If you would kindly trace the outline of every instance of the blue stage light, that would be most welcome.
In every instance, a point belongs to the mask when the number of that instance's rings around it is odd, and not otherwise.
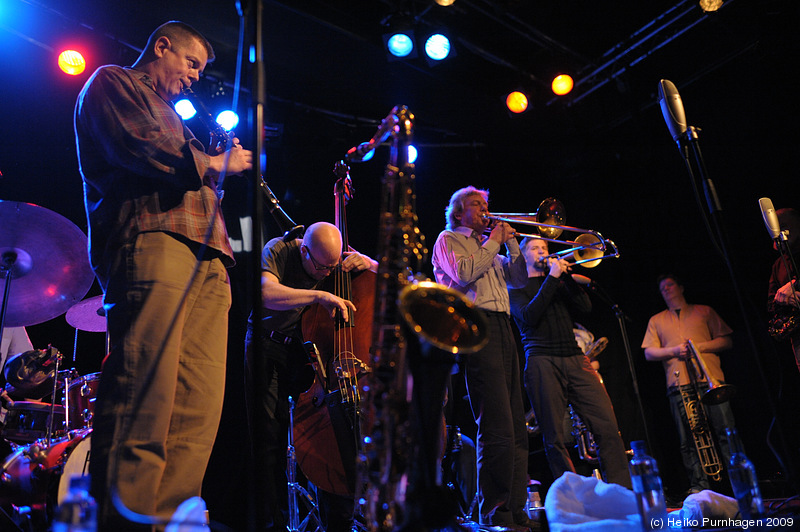
[[[442,60],[448,57],[450,53],[451,47],[449,38],[443,34],[439,33],[435,33],[428,37],[425,43],[425,52],[428,57],[433,60],[438,61]]]
[[[177,101],[174,105],[176,112],[180,115],[183,120],[188,120],[195,116],[196,110],[191,102],[187,99],[182,99]]]
[[[392,56],[399,58],[404,58],[409,56],[414,50],[414,37],[408,33],[394,33],[388,37],[386,43],[387,49]]]
[[[234,111],[230,110],[225,110],[218,114],[216,118],[216,122],[220,124],[226,131],[231,131],[238,125],[239,121],[239,116]]]

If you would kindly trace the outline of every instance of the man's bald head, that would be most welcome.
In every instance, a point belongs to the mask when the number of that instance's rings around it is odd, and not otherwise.
[[[343,244],[341,234],[336,226],[326,222],[318,222],[311,225],[306,231],[302,241],[303,265],[309,275],[319,280],[330,274],[341,259]]]
[[[316,260],[326,265],[336,263],[342,254],[342,239],[341,234],[336,226],[327,222],[318,222],[311,225],[306,231],[303,238],[303,245],[310,250]]]

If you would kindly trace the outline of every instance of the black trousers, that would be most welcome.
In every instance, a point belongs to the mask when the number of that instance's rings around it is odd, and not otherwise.
[[[256,349],[255,339],[252,331],[248,330],[245,347],[245,389],[251,445],[252,467],[254,478],[253,496],[255,530],[285,531],[288,520],[288,480],[286,474],[289,424],[289,395],[295,398],[310,385],[306,354],[300,342],[293,342],[288,345],[277,343],[263,337],[258,338],[260,349]],[[353,518],[353,500],[317,490],[319,507],[325,529],[330,532],[350,530]]]
[[[494,525],[506,525],[524,521],[527,517],[524,511],[527,487],[528,441],[522,392],[521,373],[516,345],[508,314],[486,311],[489,327],[489,343],[480,351],[465,356],[466,382],[470,405],[478,427],[476,445],[478,474],[479,506],[481,524]]]
[[[578,355],[565,357],[532,355],[527,357],[525,372],[525,387],[543,433],[545,451],[553,477],[558,478],[566,471],[576,472],[568,451],[573,442],[572,436],[565,428],[564,417],[570,403],[581,417],[593,435],[597,444],[600,463],[607,482],[619,484],[630,489],[631,485],[627,457],[611,401],[604,387],[586,356]]]

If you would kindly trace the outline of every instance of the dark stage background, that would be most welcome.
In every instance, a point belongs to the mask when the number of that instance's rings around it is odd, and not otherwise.
[[[796,159],[798,143],[796,81],[798,5],[790,1],[726,0],[722,11],[704,18],[692,2],[542,2],[458,0],[449,12],[431,2],[343,1],[263,2],[267,121],[278,131],[266,141],[265,178],[288,214],[300,225],[333,218],[333,165],[349,148],[369,139],[393,105],[405,104],[417,115],[416,213],[430,245],[444,225],[444,209],[452,191],[468,184],[489,189],[493,211],[532,212],[545,197],[556,197],[565,205],[567,225],[594,229],[616,242],[622,255],[591,270],[575,268],[601,285],[617,306],[593,296],[593,313],[579,320],[595,334],[611,340],[599,361],[626,442],[645,438],[642,417],[647,420],[653,454],[658,458],[668,491],[676,496],[686,489],[660,365],[646,362],[639,346],[649,317],[664,307],[654,282],[659,273],[673,271],[685,278],[688,300],[712,305],[735,330],[735,348],[723,356],[725,375],[740,391],[732,403],[741,434],[768,497],[797,494],[800,376],[787,345],[774,343],[765,333],[765,298],[770,266],[775,258],[756,200],[769,196],[777,207],[798,206]],[[210,37],[219,56],[196,89],[212,107],[230,103],[235,70],[238,23],[234,2],[142,1],[121,5],[93,0],[4,0],[0,5],[0,83],[4,124],[0,146],[0,199],[40,204],[87,230],[71,122],[75,97],[92,70],[103,63],[132,64],[153,28],[168,19],[181,19]],[[234,287],[225,411],[203,494],[215,519],[237,530],[246,530],[250,486],[242,379],[244,325],[252,297],[252,254],[243,250],[230,273]],[[680,90],[689,124],[698,127],[704,159],[723,206],[723,222],[736,272],[732,278],[703,224],[705,198],[696,196],[678,151],[668,132],[657,102],[657,82],[670,78]],[[380,23],[395,7],[414,13],[423,24],[446,23],[461,31],[450,63],[431,68],[421,60],[387,62],[382,48]],[[381,147],[372,160],[351,168],[356,194],[347,209],[352,246],[375,257],[381,176],[389,151]],[[250,217],[252,178],[229,177],[224,204],[231,237],[250,245],[239,220]],[[52,344],[71,357],[76,336],[63,316],[27,328],[37,349]],[[71,41],[92,49],[88,72],[72,79],[58,72],[53,51]],[[103,334],[78,331],[74,366],[83,374],[98,372],[103,354]],[[585,81],[570,98],[555,101],[548,93],[547,80],[559,63]],[[253,67],[244,62],[238,135],[252,148],[248,121]],[[681,31],[671,28],[637,49],[641,27],[656,32],[670,9],[691,10]],[[504,92],[516,85],[534,90],[529,112],[514,117],[503,108]],[[624,320],[645,413],[640,415],[616,311]],[[546,484],[551,481],[538,441],[532,437],[531,475]],[[462,403],[458,421],[467,435],[475,431]],[[263,219],[265,238],[280,234],[275,222]],[[610,67],[593,77],[586,74],[614,58]],[[197,123],[190,124],[201,139],[206,137]],[[96,283],[86,297],[100,294]]]

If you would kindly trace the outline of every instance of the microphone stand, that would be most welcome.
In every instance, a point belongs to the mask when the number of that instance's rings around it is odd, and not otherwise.
[[[305,532],[312,521],[315,525],[313,532],[318,532],[322,530],[322,524],[317,506],[308,491],[299,484],[296,479],[296,454],[294,445],[293,426],[295,402],[294,397],[289,396],[289,420],[286,473],[288,482],[288,521],[287,528],[288,532]],[[299,514],[298,497],[305,503],[307,514],[301,523]]]
[[[786,270],[789,281],[798,281],[798,269],[791,248],[790,249],[786,232],[781,232],[780,236],[776,239],[777,245],[784,267]],[[794,284],[790,285],[794,293]]]
[[[2,341],[6,313],[9,298],[11,282],[16,272],[14,270],[18,258],[16,253],[12,251],[5,251],[0,258],[0,274],[4,279],[4,286],[2,300],[0,307],[0,344]],[[24,272],[23,275],[28,272]]]
[[[764,394],[778,430],[778,436],[783,449],[782,453],[789,463],[788,468],[779,454],[774,453],[777,460],[784,471],[791,485],[798,491],[797,480],[782,427],[764,370],[758,353],[759,351],[752,328],[736,268],[729,251],[727,235],[722,217],[722,207],[716,192],[716,188],[708,173],[700,148],[698,130],[693,126],[687,126],[686,131],[677,138],[678,146],[684,159],[699,206],[701,204],[697,184],[697,179],[701,180],[706,202],[713,226],[713,231],[701,206],[701,214],[713,243],[719,252],[727,268],[744,324],[746,333],[754,360],[766,393]]]
[[[593,280],[586,286],[611,308],[615,315],[618,322],[631,377],[638,408],[643,426],[647,448],[652,449],[650,434],[638,384],[638,379],[633,360],[631,347],[627,330],[626,323],[627,317],[622,310],[602,287]]]
[[[263,307],[261,284],[261,256],[264,245],[263,236],[264,211],[260,177],[265,174],[266,155],[265,150],[264,110],[267,98],[266,93],[265,70],[263,43],[263,25],[264,11],[263,0],[236,0],[236,6],[244,28],[252,32],[252,45],[254,52],[254,59],[252,67],[251,114],[253,164],[250,176],[250,210],[252,218],[251,249],[245,281],[246,292],[251,295],[252,351],[254,357],[261,359],[265,356],[260,338],[262,329]],[[258,515],[260,510],[256,506],[264,502],[257,497],[251,496],[249,500],[252,506],[246,510],[250,520]],[[261,397],[265,385],[261,379],[252,379],[252,397]],[[253,486],[264,479],[257,478],[258,472],[251,470],[247,480]],[[250,459],[253,460],[257,441],[249,441]],[[245,360],[245,371],[249,371],[249,361]],[[243,46],[239,53],[244,54],[247,47]],[[253,423],[252,418],[248,418],[248,423]],[[251,429],[249,438],[253,438]]]
[[[265,172],[266,155],[265,151],[264,110],[266,102],[266,88],[263,46],[263,0],[256,0],[254,18],[255,23],[254,34],[254,41],[255,59],[253,67],[253,116],[255,121],[254,128],[253,165],[252,176],[263,176]],[[261,181],[257,178],[252,181],[252,207],[253,217],[252,246],[252,261],[254,282],[253,321],[255,327],[260,327],[262,306],[260,286],[261,272],[261,251],[263,247],[263,205],[261,195]]]

